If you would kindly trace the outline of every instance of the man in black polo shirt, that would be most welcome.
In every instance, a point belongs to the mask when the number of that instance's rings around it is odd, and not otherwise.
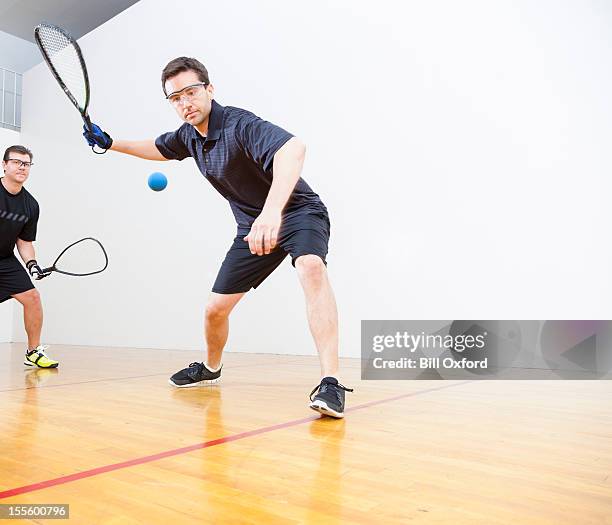
[[[28,341],[28,347],[23,361],[26,366],[42,368],[56,368],[59,364],[46,354],[47,346],[40,343],[43,318],[43,312],[40,297],[30,278],[40,279],[45,276],[35,259],[35,251],[33,246],[36,236],[39,213],[39,205],[35,198],[25,189],[24,184],[29,177],[33,156],[30,150],[20,145],[14,145],[5,150],[2,163],[4,175],[0,180],[0,303],[13,298],[22,304],[24,312],[24,323]],[[29,271],[29,276],[14,254],[15,247]]]
[[[230,312],[246,292],[262,283],[290,253],[305,294],[309,325],[320,357],[322,380],[311,394],[310,407],[325,415],[343,418],[345,391],[352,391],[338,383],[338,329],[336,304],[326,268],[330,224],[326,208],[318,196],[300,176],[305,153],[304,145],[293,135],[243,109],[221,106],[213,99],[214,93],[206,68],[197,59],[180,57],[167,64],[162,73],[162,86],[164,93],[184,123],[178,130],[160,135],[155,141],[114,141],[95,124],[92,132],[85,130],[84,135],[89,144],[151,160],[181,160],[192,157],[205,177],[229,203],[237,223],[237,233],[216,278],[205,312],[206,362],[192,364],[170,377],[170,383],[178,388],[218,383],[220,379],[222,353],[228,337]]]

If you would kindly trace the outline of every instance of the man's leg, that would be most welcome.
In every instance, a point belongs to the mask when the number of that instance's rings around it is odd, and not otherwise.
[[[28,346],[24,363],[29,366],[35,366],[39,368],[56,368],[59,362],[49,357],[45,351],[47,347],[40,344],[40,340],[43,320],[43,310],[39,292],[35,289],[31,289],[27,291],[11,296],[23,305],[24,313],[24,324],[28,339]]]
[[[205,363],[195,363],[173,375],[170,379],[171,384],[178,387],[196,386],[216,383],[220,381],[221,369],[220,371],[222,353],[228,338],[229,328],[229,316],[232,310],[249,289],[256,288],[268,277],[287,255],[285,251],[279,250],[264,256],[253,255],[250,251],[248,243],[244,241],[244,234],[239,234],[234,239],[219,270],[206,306],[204,324],[205,324],[206,356]]]
[[[207,353],[206,364],[209,369],[216,370],[220,366],[221,362],[222,353],[228,338],[229,330],[229,315],[235,306],[246,293],[222,294],[211,292],[205,310],[205,337],[207,348]]]
[[[22,305],[24,313],[24,324],[28,339],[28,350],[34,349],[40,345],[40,341],[43,319],[43,310],[39,292],[35,288],[12,296]]]
[[[170,384],[180,388],[211,385],[219,383],[221,375],[221,358],[229,333],[229,316],[234,307],[246,293],[221,294],[212,292],[207,303],[205,313],[205,338],[207,347],[206,352],[206,360],[202,363],[196,362],[174,374],[169,380]]]
[[[309,254],[298,257],[295,261],[295,265],[305,296],[309,327],[319,354],[322,377],[336,376],[338,372],[338,314],[334,294],[329,281],[326,267],[321,258],[316,255]]]

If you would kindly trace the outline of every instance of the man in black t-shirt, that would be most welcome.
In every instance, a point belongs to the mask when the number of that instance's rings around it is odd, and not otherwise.
[[[205,319],[207,351],[206,362],[193,364],[170,377],[170,383],[179,388],[217,383],[220,379],[222,352],[228,337],[230,313],[247,291],[258,286],[290,255],[305,294],[309,324],[320,358],[322,380],[311,394],[310,407],[326,416],[343,417],[345,391],[351,391],[338,382],[338,327],[336,302],[327,274],[326,263],[330,226],[327,210],[319,197],[300,176],[305,154],[305,146],[293,135],[245,110],[218,104],[205,67],[197,59],[180,57],[171,61],[162,71],[162,88],[166,97],[184,123],[178,130],[163,134],[155,140],[135,141],[115,141],[97,126],[83,134],[89,144],[151,160],[182,160],[192,156],[202,174],[229,203],[237,223],[237,233],[219,271],[206,307]]]
[[[4,174],[0,181],[0,303],[13,298],[23,305],[24,312],[24,322],[28,340],[28,347],[25,354],[24,365],[42,368],[55,368],[60,364],[46,354],[47,345],[41,345],[40,341],[43,318],[42,306],[39,293],[34,287],[30,278],[40,279],[45,276],[35,259],[33,242],[36,238],[37,224],[39,216],[39,207],[37,201],[23,186],[29,175],[33,156],[30,150],[19,144],[6,149],[2,161]],[[30,277],[14,255],[15,246],[29,271]]]

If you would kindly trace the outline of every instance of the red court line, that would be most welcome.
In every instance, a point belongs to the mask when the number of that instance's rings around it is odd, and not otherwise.
[[[204,442],[133,459],[103,466],[19,487],[0,492],[0,499],[4,499],[18,495],[28,493],[63,484],[138,465],[153,462],[158,460],[191,452],[197,450],[211,447],[294,426],[319,419],[322,416],[316,415],[281,423]],[[365,403],[348,408],[347,412],[359,410],[405,398],[462,385],[473,382],[469,380],[458,383],[431,388]]]

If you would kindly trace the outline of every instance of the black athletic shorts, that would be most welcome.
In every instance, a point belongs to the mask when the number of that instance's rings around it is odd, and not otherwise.
[[[14,255],[0,259],[0,303],[10,299],[12,295],[18,294],[35,288],[27,272]]]
[[[250,252],[249,243],[243,240],[247,233],[240,233],[234,240],[222,264],[212,289],[214,293],[224,294],[241,293],[257,287],[280,265],[287,255],[291,255],[293,266],[299,256],[312,254],[320,257],[325,264],[328,251],[328,245],[330,234],[330,223],[327,213],[314,213],[287,220],[282,226],[276,248],[269,254],[259,256]]]

